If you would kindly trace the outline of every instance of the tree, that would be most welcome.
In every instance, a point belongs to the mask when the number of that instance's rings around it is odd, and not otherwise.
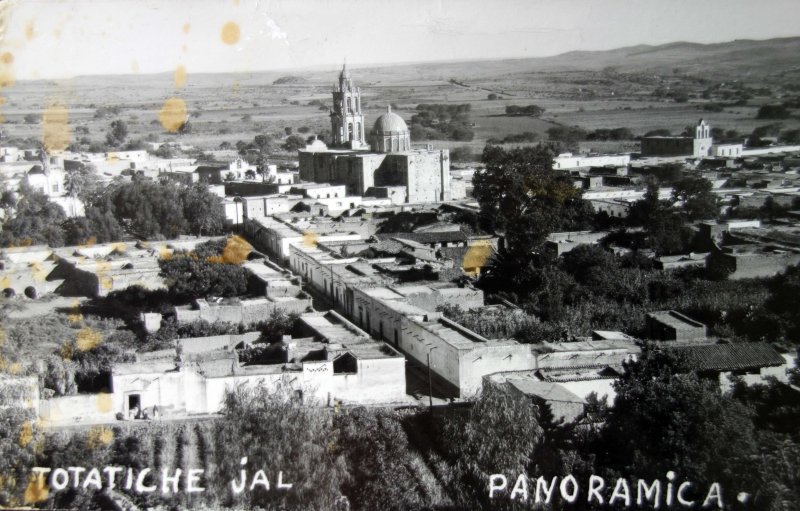
[[[756,116],[757,119],[787,119],[791,117],[791,112],[784,105],[778,104],[776,105],[765,105],[760,107]]]
[[[651,130],[649,131],[644,134],[645,137],[666,136],[671,136],[671,132],[667,129],[659,129]]]
[[[198,236],[219,234],[223,229],[225,221],[225,211],[220,197],[210,192],[207,185],[199,182],[180,191],[183,205],[183,215],[186,219],[188,226],[188,230]]]
[[[117,119],[111,122],[106,138],[108,144],[113,147],[119,147],[124,141],[128,134],[128,129],[126,123],[122,120]]]
[[[535,147],[515,148],[508,151],[496,146],[486,146],[482,158],[487,168],[475,174],[473,194],[480,204],[482,227],[489,231],[504,232],[508,251],[525,259],[529,258],[532,251],[539,247],[549,233],[561,230],[580,230],[589,226],[593,213],[591,206],[581,199],[581,192],[574,187],[568,174],[552,169],[553,153],[542,145]]]
[[[3,224],[3,229],[0,233],[0,245],[7,247],[12,245],[31,244],[46,244],[52,247],[59,247],[64,245],[64,232],[62,225],[66,218],[65,214],[62,208],[48,199],[46,195],[32,189],[26,185],[21,185],[20,191],[23,196],[17,203],[14,216]]]
[[[302,136],[296,135],[291,135],[284,141],[283,148],[287,151],[295,151],[302,148],[306,147],[306,141]]]
[[[689,220],[714,219],[719,216],[719,200],[716,194],[714,194],[711,182],[703,177],[697,176],[688,176],[676,182],[673,186],[672,197],[674,201],[680,201],[682,204],[682,210],[687,216]]]
[[[486,385],[466,419],[452,419],[445,424],[443,438],[449,461],[453,464],[458,481],[457,487],[463,493],[458,496],[461,504],[473,509],[480,502],[482,508],[488,507],[486,484],[490,474],[519,474],[526,472],[530,475],[536,475],[534,451],[542,436],[542,430],[539,424],[537,409],[530,401],[513,396],[494,385]]]
[[[171,296],[178,302],[185,302],[194,298],[211,296],[224,297],[234,297],[246,294],[249,276],[249,272],[241,266],[240,262],[224,257],[223,251],[213,254],[197,247],[201,251],[184,254],[174,254],[168,258],[159,259],[160,274],[166,281]]]
[[[274,143],[272,139],[269,135],[264,134],[260,134],[255,136],[254,141],[255,147],[263,154],[267,154],[271,153],[274,149]],[[237,148],[240,148],[239,144],[237,142]]]
[[[276,391],[265,392],[263,388],[239,387],[226,395],[222,418],[216,422],[213,433],[215,468],[210,484],[217,495],[225,495],[221,498],[223,506],[236,508],[336,509],[349,507],[343,500],[341,489],[347,475],[344,454],[337,448],[339,435],[333,426],[333,414],[306,406],[291,397],[293,393],[287,378]],[[249,472],[248,488],[240,495],[236,497],[231,490],[232,475],[238,476],[243,467]],[[250,492],[249,485],[257,470],[263,470],[269,479],[270,491],[259,484]],[[291,482],[294,486],[287,492],[276,488],[278,471],[283,473],[284,483]],[[240,466],[241,458],[247,458],[247,467]]]
[[[707,488],[711,482],[720,482],[723,488],[744,490],[751,487],[748,468],[755,450],[754,430],[750,410],[729,396],[721,393],[717,381],[702,380],[692,373],[677,374],[687,369],[686,362],[669,350],[649,345],[644,347],[638,360],[625,366],[626,371],[614,386],[617,394],[613,407],[609,412],[598,457],[599,464],[623,474],[633,474],[642,479],[660,479],[669,471],[674,471],[683,481],[691,481]]]
[[[348,477],[342,486],[342,491],[348,498],[354,509],[417,509],[430,508],[432,498],[428,488],[424,486],[416,471],[412,448],[401,425],[399,414],[388,411],[356,408],[334,416],[334,426],[339,433],[336,451],[343,454],[347,464]]]
[[[550,140],[562,143],[569,147],[575,147],[578,142],[587,139],[587,132],[581,128],[574,126],[555,126],[547,129],[547,133]]]

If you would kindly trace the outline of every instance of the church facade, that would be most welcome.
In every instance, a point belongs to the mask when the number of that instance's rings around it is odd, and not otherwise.
[[[711,128],[705,120],[701,119],[695,127],[695,133],[693,137],[683,137],[659,136],[643,137],[641,140],[641,152],[642,156],[661,156],[665,157],[682,156],[698,158],[703,158],[711,155],[711,149],[713,142],[711,134]]]
[[[404,120],[390,109],[376,120],[369,138],[371,147],[366,144],[367,136],[361,101],[361,89],[355,86],[349,72],[344,66],[333,89],[333,107],[330,113],[332,138],[330,147],[318,140],[299,151],[300,176],[303,181],[322,182],[345,185],[348,195],[371,196],[390,199],[396,203],[438,202],[451,200],[449,150],[412,147],[409,130]]]

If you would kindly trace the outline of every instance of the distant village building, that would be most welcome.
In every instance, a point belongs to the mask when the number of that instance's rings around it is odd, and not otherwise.
[[[642,137],[641,144],[641,152],[642,156],[663,156],[667,157],[676,156],[682,156],[698,158],[706,157],[710,155],[713,141],[711,136],[710,127],[705,120],[701,119],[695,128],[694,136],[658,136]]]

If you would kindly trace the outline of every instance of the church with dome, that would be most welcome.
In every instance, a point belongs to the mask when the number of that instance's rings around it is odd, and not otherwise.
[[[344,65],[332,92],[333,104],[330,113],[332,139],[329,146],[319,139],[299,151],[300,178],[305,181],[346,185],[348,195],[357,195],[391,199],[394,204],[407,203],[436,202],[451,200],[449,151],[445,149],[434,149],[426,145],[412,145],[409,130],[403,118],[387,107],[387,111],[378,117],[368,135],[365,123],[367,122],[362,110],[361,89],[355,86],[349,71]]]

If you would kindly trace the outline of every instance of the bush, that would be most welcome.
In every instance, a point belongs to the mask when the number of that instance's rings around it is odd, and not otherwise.
[[[758,112],[756,116],[757,119],[787,119],[791,116],[791,112],[783,105],[780,104],[776,105],[765,105],[759,108]]]

